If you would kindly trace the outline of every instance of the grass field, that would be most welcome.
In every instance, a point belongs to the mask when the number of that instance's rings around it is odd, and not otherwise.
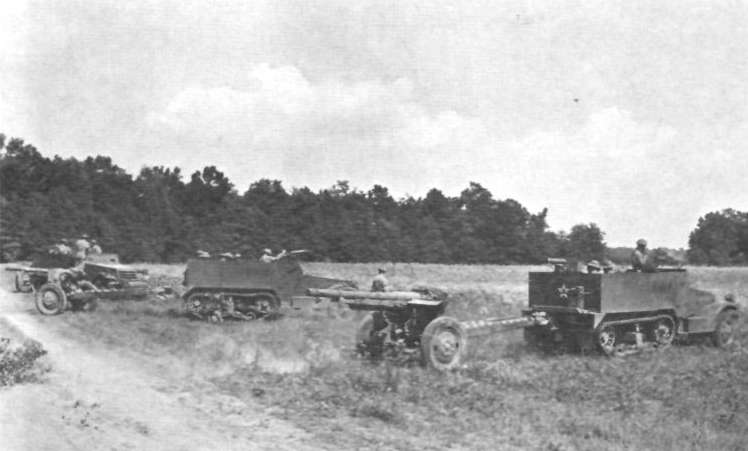
[[[94,313],[72,313],[44,320],[66,322],[69,336],[150,362],[173,382],[164,391],[206,393],[206,383],[219,392],[266,405],[273,414],[312,432],[320,445],[335,449],[600,449],[745,449],[748,434],[748,327],[744,327],[738,345],[720,351],[703,342],[618,359],[576,355],[546,356],[529,351],[522,342],[520,333],[513,332],[471,342],[470,360],[459,370],[445,375],[418,367],[396,367],[385,364],[375,365],[353,358],[350,345],[360,316],[350,312],[342,316],[336,306],[320,304],[319,308],[293,312],[278,321],[228,322],[221,325],[192,321],[180,315],[178,299],[101,303]],[[416,265],[387,265],[387,274],[394,289],[426,284],[447,290],[451,299],[448,313],[463,319],[516,314],[527,302],[527,267]],[[748,297],[748,268],[695,268],[690,271],[698,287],[721,293],[733,291],[745,308]],[[378,265],[309,263],[304,266],[309,273],[351,279],[366,288]],[[183,266],[150,265],[155,283],[169,283],[178,286]]]

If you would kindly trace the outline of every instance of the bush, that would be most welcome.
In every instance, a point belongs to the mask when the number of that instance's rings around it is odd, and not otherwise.
[[[47,353],[39,342],[32,340],[26,340],[19,346],[12,346],[11,340],[7,338],[0,338],[0,386],[8,386],[20,383],[38,381],[40,376],[50,369],[38,363],[38,359]]]

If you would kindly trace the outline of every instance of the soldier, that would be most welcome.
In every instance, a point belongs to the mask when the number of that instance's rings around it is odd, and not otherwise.
[[[263,255],[260,257],[259,261],[265,263],[270,263],[274,261],[276,259],[272,256],[272,252],[271,249],[267,248],[266,247],[263,251]]]
[[[287,251],[284,249],[278,254],[275,256],[272,255],[271,249],[267,248],[263,250],[263,254],[260,258],[260,261],[264,263],[270,263],[279,260],[284,257],[288,255]]]
[[[592,274],[601,272],[602,268],[600,264],[597,260],[590,260],[587,264],[587,273]]]
[[[607,259],[603,261],[602,266],[603,272],[607,274],[608,273],[612,273],[615,268],[615,267],[612,261],[608,259]]]
[[[77,263],[82,262],[86,257],[91,246],[88,240],[89,236],[87,234],[83,234],[75,243],[75,250],[76,248],[75,256]]]
[[[377,276],[373,279],[371,287],[371,291],[376,292],[383,292],[387,291],[388,282],[385,276],[386,271],[382,268],[379,268]]]
[[[65,238],[64,238],[60,240],[60,243],[54,246],[55,253],[60,254],[58,255],[72,256],[73,254],[72,248],[69,245],[69,240]]]
[[[647,242],[643,239],[639,239],[636,244],[637,245],[636,249],[632,252],[631,259],[631,264],[634,271],[642,272],[647,271],[651,271],[652,265],[650,261],[650,257],[649,253],[647,249]]]
[[[97,241],[98,240],[92,239],[91,242],[91,247],[89,251],[89,254],[102,254],[102,249],[99,245]]]

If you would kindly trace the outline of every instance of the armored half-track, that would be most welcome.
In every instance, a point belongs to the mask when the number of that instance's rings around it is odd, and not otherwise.
[[[247,259],[193,259],[188,261],[183,283],[186,288],[183,297],[185,310],[189,315],[199,319],[214,319],[216,315],[232,317],[245,320],[274,316],[279,310],[283,301],[292,307],[299,297],[304,297],[308,288],[356,289],[356,284],[351,281],[315,276],[304,273],[295,255],[289,255],[278,260],[266,263]]]
[[[558,270],[553,272],[533,272],[529,274],[529,308],[523,312],[526,316],[543,317],[546,321],[541,325],[528,325],[524,330],[525,339],[530,344],[544,349],[565,348],[587,351],[598,348],[607,355],[621,355],[650,347],[667,346],[675,340],[697,335],[710,336],[716,346],[726,346],[734,340],[740,313],[738,306],[730,294],[719,300],[714,294],[692,287],[686,271],[680,268],[647,273],[629,271],[605,274],[595,273],[591,274]]]

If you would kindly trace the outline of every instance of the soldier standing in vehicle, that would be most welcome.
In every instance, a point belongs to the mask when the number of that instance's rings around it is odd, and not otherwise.
[[[379,268],[377,276],[373,279],[371,287],[371,291],[376,292],[383,292],[387,291],[388,282],[385,276],[386,271],[382,268]]]
[[[92,239],[91,242],[91,247],[89,251],[89,254],[102,254],[102,249],[99,245],[97,241],[98,240]]]
[[[592,274],[599,273],[602,271],[602,267],[598,261],[596,260],[590,260],[587,264],[587,273]]]
[[[270,263],[274,261],[276,259],[272,256],[272,252],[270,248],[265,248],[262,255],[259,259],[260,262],[266,263]]]
[[[83,234],[75,243],[76,252],[75,256],[77,263],[82,262],[86,257],[91,246],[88,240],[88,234]]]
[[[632,269],[639,272],[650,271],[652,266],[650,260],[650,255],[647,249],[647,242],[643,239],[639,239],[636,244],[638,244],[636,248],[632,253],[631,257],[631,261]]]
[[[54,252],[60,255],[71,256],[73,255],[72,248],[68,245],[70,240],[63,238],[58,245],[53,246]]]

